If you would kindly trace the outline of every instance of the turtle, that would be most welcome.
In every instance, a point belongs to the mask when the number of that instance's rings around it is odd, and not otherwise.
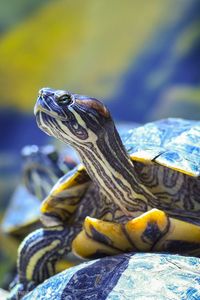
[[[39,219],[40,215],[40,206],[41,202],[48,194],[52,187],[61,176],[66,173],[69,169],[66,163],[62,163],[63,159],[60,151],[58,152],[55,146],[49,144],[44,146],[28,145],[22,148],[20,155],[21,171],[18,176],[19,180],[18,181],[19,183],[16,187],[12,195],[6,210],[4,213],[0,226],[0,253],[1,267],[4,268],[4,276],[1,285],[7,288],[11,280],[15,276],[16,268],[16,262],[17,250],[20,243],[24,238],[26,236],[34,230],[41,227],[41,224]]]
[[[43,202],[41,208],[41,217],[44,227],[27,236],[20,246],[18,252],[18,277],[12,295],[23,295],[25,291],[29,291],[55,273],[55,264],[62,256],[71,251],[78,256],[90,259],[132,251],[143,252],[165,252],[185,254],[195,256],[200,255],[200,154],[200,122],[196,121],[172,118],[151,122],[128,131],[120,137],[108,108],[96,98],[77,94],[64,90],[57,90],[50,88],[44,88],[39,91],[39,95],[34,110],[36,121],[40,129],[46,133],[73,147],[80,157],[82,163],[60,179]]]
[[[23,147],[21,151],[21,172],[19,178],[19,182],[12,195],[0,225],[0,249],[1,265],[5,272],[2,284],[5,288],[7,288],[11,280],[15,275],[16,269],[16,262],[17,250],[21,241],[31,232],[41,227],[40,218],[40,206],[41,202],[48,194],[53,186],[58,180],[62,176],[75,166],[74,156],[68,148],[59,149],[52,145],[49,144],[44,146],[30,145]]]
[[[57,182],[59,178],[65,174],[77,164],[70,156],[66,147],[60,151],[52,144],[48,144],[40,147],[36,145],[30,145],[23,147],[21,153],[23,160],[23,168],[22,180],[24,185],[29,192],[37,197],[41,201],[47,196],[51,189],[53,185]]]
[[[58,181],[59,178],[65,174],[72,168],[75,166],[75,162],[72,158],[70,161],[70,156],[65,154],[65,149],[59,153],[55,146],[49,144],[44,146],[39,147],[36,145],[28,145],[22,148],[21,152],[22,160],[22,173],[19,185],[16,188],[11,198],[10,203],[4,215],[1,227],[3,233],[14,236],[17,240],[21,240],[29,233],[41,226],[39,221],[40,213],[40,203],[49,193],[54,184]]]

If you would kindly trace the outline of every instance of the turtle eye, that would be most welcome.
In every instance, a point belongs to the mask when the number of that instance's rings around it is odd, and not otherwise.
[[[56,99],[56,101],[58,105],[71,104],[73,101],[73,99],[71,95],[69,94],[63,94],[65,95],[58,96]]]

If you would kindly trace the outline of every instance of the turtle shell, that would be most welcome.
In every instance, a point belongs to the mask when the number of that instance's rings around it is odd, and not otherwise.
[[[169,118],[147,124],[129,131],[126,135],[123,136],[123,142],[128,152],[130,153],[132,160],[140,161],[145,163],[149,163],[152,161],[158,164],[186,174],[190,176],[196,177],[200,176],[200,122],[180,119]]]
[[[24,300],[35,299],[110,299],[131,299],[139,300],[142,299],[158,299],[158,294],[161,295],[161,299],[165,300],[170,299],[200,299],[199,283],[200,277],[199,271],[200,261],[198,258],[165,254],[141,253],[139,254],[131,253],[108,257],[83,263],[77,266],[73,267],[50,278],[36,288],[31,292],[23,297]]]

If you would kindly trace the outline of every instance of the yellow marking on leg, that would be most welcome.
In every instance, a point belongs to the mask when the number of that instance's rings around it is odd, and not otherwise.
[[[125,228],[131,240],[137,248],[141,251],[167,251],[168,242],[173,241],[190,243],[194,243],[194,251],[198,251],[198,243],[199,245],[199,254],[200,252],[200,226],[176,219],[168,217],[166,213],[160,210],[152,209],[152,210],[126,223]],[[160,232],[160,236],[157,241],[152,240],[148,240],[148,234],[144,235],[145,230],[149,227],[156,225]],[[177,251],[181,251],[178,248]],[[184,254],[186,251],[184,249]],[[176,249],[173,250],[176,251]]]
[[[95,239],[95,234],[94,229],[99,234],[103,236],[105,236],[105,241],[106,239],[110,241],[110,245],[123,251],[129,251],[133,250],[133,247],[128,240],[123,231],[122,228],[121,224],[119,224],[112,222],[104,221],[89,217],[86,217],[84,223],[84,229],[87,235],[93,239]]]
[[[87,236],[84,230],[82,231],[81,231],[73,241],[72,244],[72,250],[74,254],[80,257],[87,258],[89,258],[93,256],[98,253],[101,253],[109,255],[113,255],[121,253],[121,252],[111,247],[107,246],[102,243],[97,242]]]
[[[60,240],[54,240],[51,244],[45,247],[44,247],[38,251],[31,257],[29,262],[27,266],[26,273],[26,279],[31,281],[33,277],[34,270],[36,266],[38,261],[47,253],[51,251],[55,248],[60,244]]]
[[[152,245],[149,243],[145,242],[142,238],[143,234],[147,228],[147,227],[152,225],[156,223],[160,231],[164,234],[167,229],[169,223],[167,215],[162,211],[157,209],[151,209],[153,210],[147,212],[136,218],[126,223],[125,226],[126,231],[134,245],[140,250],[143,251],[147,251],[151,250]]]
[[[200,226],[176,219],[172,218],[170,218],[170,226],[168,231],[164,237],[155,245],[155,250],[158,251],[162,250],[163,246],[166,241],[179,241],[193,243],[198,244],[199,242],[199,255],[200,253]]]

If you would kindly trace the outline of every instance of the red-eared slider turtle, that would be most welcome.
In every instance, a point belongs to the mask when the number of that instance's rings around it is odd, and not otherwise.
[[[50,145],[39,147],[35,145],[30,145],[23,148],[21,152],[22,160],[22,173],[20,177],[19,184],[16,188],[12,196],[8,207],[5,213],[1,226],[3,233],[16,236],[20,239],[39,226],[40,206],[41,202],[48,194],[53,186],[64,173],[62,169],[62,165],[59,161],[59,156],[54,146]]]
[[[39,147],[36,145],[28,145],[23,148],[21,152],[22,159],[20,160],[22,169],[19,175],[19,184],[14,191],[7,208],[2,221],[0,224],[0,263],[4,273],[3,284],[6,288],[13,277],[16,264],[15,263],[19,244],[24,238],[29,233],[36,229],[41,227],[40,216],[40,208],[41,202],[49,193],[51,189],[61,176],[68,172],[72,166],[75,167],[74,155],[72,155],[72,151],[67,147],[58,151],[56,147],[52,145],[47,145]]]
[[[15,189],[3,217],[2,222],[0,222],[0,262],[2,270],[4,270],[4,275],[1,283],[1,286],[7,287],[15,273],[15,262],[17,255],[17,251],[19,244],[24,238],[29,233],[36,229],[41,227],[40,218],[40,208],[41,202],[49,193],[51,189],[61,176],[68,172],[72,164],[73,160],[69,161],[68,149],[59,151],[52,145],[48,145],[40,147],[33,145],[28,145],[23,148],[21,152],[21,159],[19,158],[21,165],[21,171],[18,177],[19,184]]]
[[[119,136],[114,123],[108,110],[101,102],[94,98],[71,93],[67,91],[45,88],[40,91],[35,108],[35,113],[38,126],[45,132],[74,147],[82,160],[82,164],[59,180],[43,204],[41,210],[43,214],[42,218],[46,228],[40,229],[32,233],[24,240],[19,249],[18,268],[18,285],[14,290],[29,290],[55,272],[54,266],[56,261],[63,255],[72,249],[77,254],[84,257],[92,257],[131,251],[167,251],[193,255],[200,255],[200,184],[199,180],[200,168],[200,122],[177,119],[169,119],[150,123],[123,134],[123,141]]]
[[[8,207],[5,213],[1,226],[3,233],[14,236],[20,239],[24,238],[28,233],[41,226],[39,221],[40,213],[40,206],[41,202],[49,193],[54,184],[58,181],[59,178],[69,171],[72,166],[75,167],[75,161],[67,155],[65,150],[58,152],[56,148],[52,145],[48,145],[40,147],[36,145],[30,145],[23,148],[21,152],[22,158],[22,173],[19,184],[13,194]]]

